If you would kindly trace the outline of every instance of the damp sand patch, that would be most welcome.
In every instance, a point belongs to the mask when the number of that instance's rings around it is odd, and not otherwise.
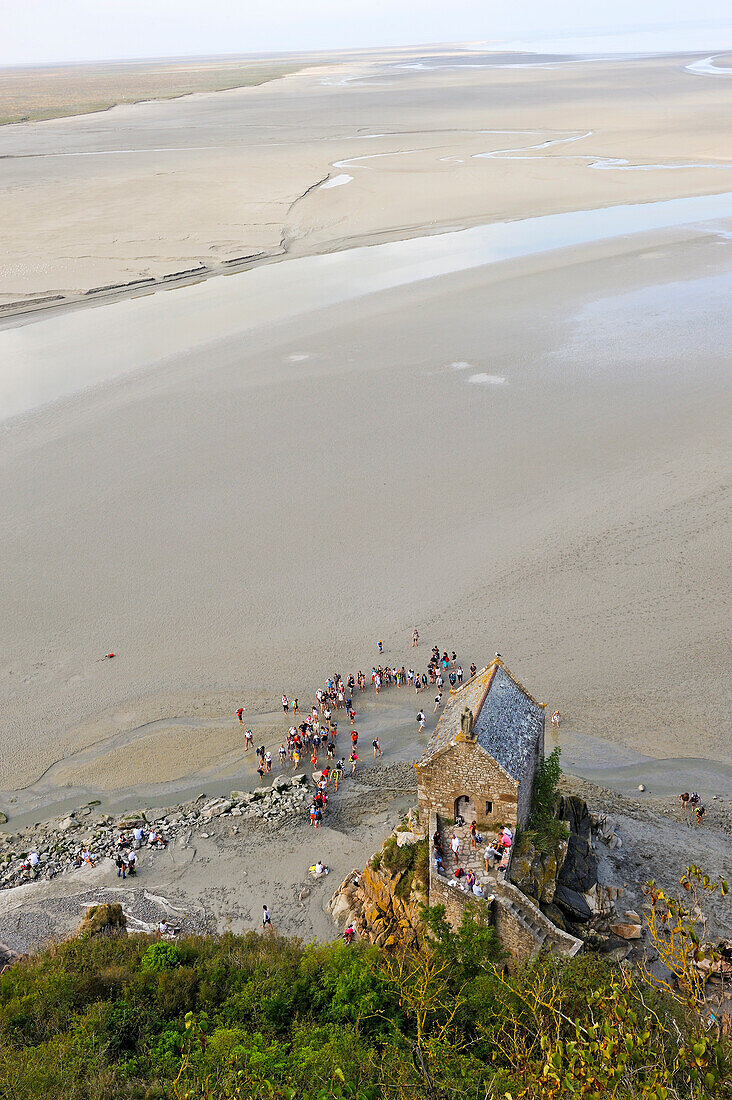
[[[476,373],[468,379],[469,384],[480,385],[503,385],[507,383],[506,377],[487,373]]]

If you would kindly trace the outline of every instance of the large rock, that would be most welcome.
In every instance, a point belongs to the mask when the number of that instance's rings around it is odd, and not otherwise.
[[[572,832],[568,840],[567,852],[558,877],[558,885],[562,885],[569,889],[582,893],[591,889],[597,883],[597,860],[591,848],[589,840],[582,835]]]
[[[566,851],[566,841],[559,842],[557,853],[541,853],[531,844],[525,841],[521,845],[521,854],[513,857],[511,872],[511,882],[524,893],[538,902],[548,904],[553,901],[556,885],[558,870]]]
[[[618,922],[610,926],[610,929],[613,934],[625,940],[637,940],[641,939],[642,931],[640,924],[632,923]]]
[[[351,910],[350,900],[342,893],[338,893],[334,898],[330,908],[331,914],[336,924],[346,924],[349,918]]]
[[[126,935],[126,919],[121,903],[106,903],[91,907],[87,909],[82,922],[78,930],[78,935]]]
[[[555,892],[554,902],[566,915],[570,920],[578,922],[587,922],[592,916],[592,911],[581,893],[558,882]]]
[[[580,836],[589,842],[592,823],[592,816],[584,800],[577,796],[564,796],[560,802],[559,816],[568,823],[570,832]]]

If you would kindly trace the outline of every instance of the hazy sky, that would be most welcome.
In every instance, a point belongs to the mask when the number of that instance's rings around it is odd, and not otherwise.
[[[732,23],[729,0],[697,0],[691,5],[681,0],[539,0],[47,0],[45,0],[0,0],[0,64],[10,65],[56,61],[349,48],[447,42],[485,42],[488,47],[517,44],[561,46],[564,41],[568,51],[589,48],[613,50],[723,50],[732,47]]]

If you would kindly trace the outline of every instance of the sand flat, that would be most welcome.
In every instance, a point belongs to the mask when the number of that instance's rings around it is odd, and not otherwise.
[[[247,295],[247,273],[205,284],[214,311],[180,331],[161,302],[193,302],[185,288],[144,298],[151,326],[133,325],[126,303],[98,308],[84,344],[72,311],[6,330],[13,357],[33,371],[44,323],[69,336],[68,358],[105,359],[119,346],[138,369],[10,422],[0,437],[0,498],[3,506],[0,790],[28,785],[64,757],[63,784],[134,782],[129,752],[114,746],[119,733],[162,718],[161,695],[175,699],[169,718],[232,716],[243,694],[277,700],[282,689],[313,686],[325,672],[367,669],[382,636],[388,659],[409,662],[411,628],[479,663],[497,650],[576,729],[647,754],[732,759],[728,728],[729,365],[732,252],[727,221],[715,222],[678,224],[437,275],[286,313],[273,295]],[[242,235],[274,217],[271,236],[302,255],[508,218],[728,191],[727,172],[712,167],[614,172],[571,159],[585,139],[532,151],[530,160],[476,155],[535,144],[592,129],[591,154],[648,163],[723,160],[726,140],[718,129],[730,83],[685,73],[679,58],[586,67],[395,72],[364,64],[346,85],[312,72],[257,89],[119,109],[104,115],[0,130],[0,147],[24,154],[10,164],[13,238],[7,262],[40,264],[8,294],[83,290],[84,283],[63,274],[87,255],[110,280],[179,262],[186,228],[185,264],[227,255],[234,237],[212,248],[212,226],[227,220],[223,189],[241,185],[257,216],[240,221]],[[153,195],[160,156],[57,157],[51,151],[95,152],[116,142],[200,143],[191,110],[212,144],[247,129],[239,176],[235,150],[191,150],[191,206],[167,209],[162,182],[154,210],[156,249],[143,203],[135,226],[129,179]],[[212,766],[235,747],[236,728],[197,739],[179,731],[145,743],[144,760],[161,781]],[[329,190],[311,186],[365,147],[382,156],[345,170],[354,180]],[[211,325],[231,307],[232,286],[241,287],[241,324]],[[109,236],[122,209],[124,264]],[[54,186],[69,188],[59,211],[51,200]],[[414,139],[427,113],[435,133]],[[673,102],[673,129],[658,122]]]
[[[105,113],[0,128],[0,217],[5,228],[0,283],[0,306],[51,295],[77,296],[98,287],[164,276],[198,266],[214,271],[241,257],[273,258],[348,247],[353,243],[402,238],[444,228],[581,208],[729,190],[732,141],[724,121],[729,104],[729,81],[689,74],[681,57],[501,68],[488,56],[484,68],[463,67],[442,52],[429,59],[434,67],[407,69],[392,59],[371,59],[311,68],[261,86],[116,107]],[[321,186],[345,174],[354,176],[347,186]]]

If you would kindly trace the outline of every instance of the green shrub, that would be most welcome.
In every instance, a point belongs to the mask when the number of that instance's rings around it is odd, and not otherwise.
[[[730,1047],[641,977],[590,955],[567,959],[542,956],[508,974],[484,905],[471,905],[457,932],[448,927],[443,907],[424,908],[431,941],[428,952],[388,952],[363,943],[308,945],[274,935],[185,936],[173,944],[144,937],[98,937],[59,944],[13,964],[0,975],[0,1097],[4,1100],[265,1100],[370,1100],[390,1096],[403,1100],[509,1097],[513,1100],[569,1100],[606,1096],[621,1100],[725,1100],[729,1095]],[[419,875],[420,849],[406,872]]]
[[[559,784],[561,776],[560,754],[561,750],[557,746],[549,756],[541,760],[536,770],[532,795],[532,807],[528,828],[521,839],[530,842],[539,851],[548,853],[556,850],[557,844],[568,836],[567,828],[556,816],[557,806],[559,798]]]
[[[149,945],[141,958],[140,967],[142,971],[162,971],[168,969],[173,969],[180,964],[180,951],[177,945],[162,940]]]

